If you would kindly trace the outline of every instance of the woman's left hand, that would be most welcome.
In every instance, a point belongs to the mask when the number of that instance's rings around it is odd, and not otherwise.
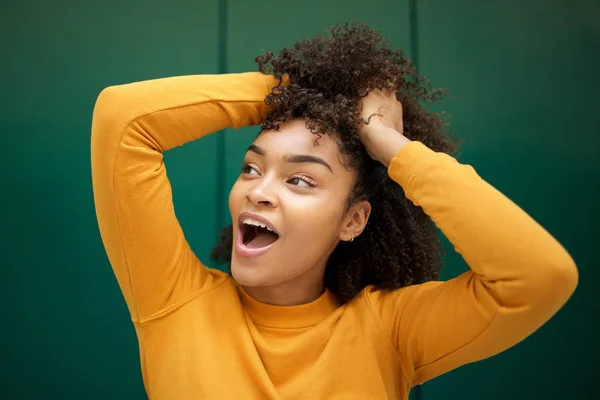
[[[361,140],[369,154],[376,160],[388,167],[394,155],[403,147],[411,141],[404,136],[402,105],[396,98],[395,92],[376,89],[369,92],[367,96],[362,99],[360,116],[365,121],[358,127]]]

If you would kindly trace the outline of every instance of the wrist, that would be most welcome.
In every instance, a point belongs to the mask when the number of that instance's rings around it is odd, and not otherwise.
[[[390,137],[387,144],[384,148],[385,152],[382,156],[382,163],[387,169],[389,166],[394,156],[403,148],[408,144],[411,143],[411,140],[400,134],[394,135],[394,137]]]
[[[387,168],[390,164],[393,157],[405,146],[412,141],[404,136],[404,135],[393,128],[382,124],[374,124],[368,128],[370,129],[365,129],[363,133],[364,143],[370,155],[383,164]]]

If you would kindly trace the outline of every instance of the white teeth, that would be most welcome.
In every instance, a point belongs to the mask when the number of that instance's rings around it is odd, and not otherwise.
[[[244,224],[261,227],[273,232],[273,230],[269,228],[266,224],[260,222],[249,218],[245,219],[241,222]]]

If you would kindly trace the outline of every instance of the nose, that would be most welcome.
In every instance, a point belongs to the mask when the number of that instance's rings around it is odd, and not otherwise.
[[[254,181],[257,183],[248,191],[247,196],[248,200],[256,207],[277,207],[279,204],[276,193],[277,189],[277,183],[272,179],[264,177],[262,179]]]

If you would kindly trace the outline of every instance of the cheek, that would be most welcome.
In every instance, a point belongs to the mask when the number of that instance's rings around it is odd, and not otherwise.
[[[237,180],[232,187],[229,193],[228,203],[230,212],[233,216],[238,208],[241,200],[243,200],[244,195],[241,186]]]
[[[300,239],[306,242],[320,242],[327,246],[330,240],[335,240],[339,231],[345,207],[343,199],[339,196],[326,195],[315,198],[311,198],[295,197],[288,199],[287,204],[286,214],[288,214],[288,223],[292,232],[302,236]]]

